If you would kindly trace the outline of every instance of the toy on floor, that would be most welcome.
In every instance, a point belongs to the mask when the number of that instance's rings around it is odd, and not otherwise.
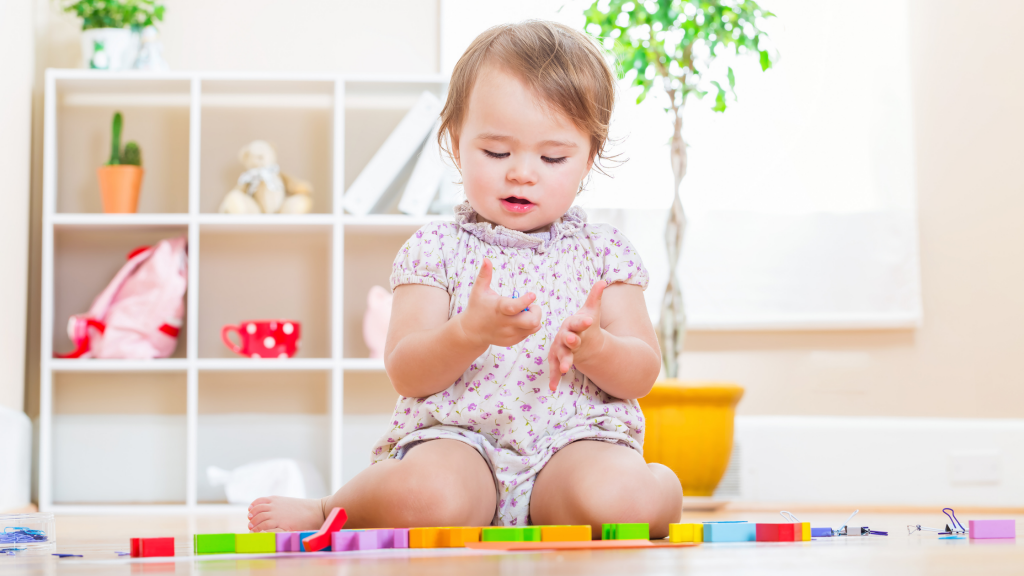
[[[1016,538],[1016,533],[1015,520],[969,520],[969,534],[970,539],[1012,539]]]
[[[338,531],[343,527],[348,518],[346,513],[343,508],[336,507],[330,513],[319,531],[309,536],[302,538],[302,544],[305,550],[315,552],[330,546],[331,541],[331,537],[330,533]]]
[[[238,157],[246,169],[239,177],[236,186],[226,194],[219,208],[219,213],[238,214],[279,213],[286,214],[305,214],[312,210],[311,189],[310,183],[281,173],[277,161],[276,152],[270,144],[261,140],[256,140],[242,148]]]
[[[953,509],[949,508],[945,508],[941,511],[946,515],[950,522],[946,525],[944,530],[940,529],[925,527],[919,524],[915,525],[908,525],[908,535],[921,531],[935,532],[942,536],[957,538],[965,537],[968,532],[959,521],[956,517]]]
[[[174,541],[174,537],[166,537],[162,538],[130,538],[130,557],[171,557],[175,556]]]

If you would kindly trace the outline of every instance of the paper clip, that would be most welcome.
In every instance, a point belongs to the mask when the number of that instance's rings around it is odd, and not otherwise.
[[[784,511],[780,511],[780,515],[787,521],[785,522],[799,523],[801,522],[795,515],[788,511],[782,510]]]
[[[907,525],[908,535],[912,534],[918,531],[925,531],[934,532],[940,535],[957,537],[966,535],[968,531],[959,521],[956,517],[953,508],[945,508],[941,511],[950,519],[950,524],[946,525],[944,530],[916,525]]]
[[[511,298],[514,299],[520,298],[518,292],[514,287],[513,292]],[[523,310],[524,313],[530,309],[528,307]]]

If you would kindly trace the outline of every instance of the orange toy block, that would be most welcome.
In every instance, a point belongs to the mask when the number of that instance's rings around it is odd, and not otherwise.
[[[409,531],[409,548],[436,548],[441,547],[441,528],[411,528]]]
[[[302,541],[305,551],[310,552],[314,552],[319,551],[331,545],[331,533],[341,530],[347,520],[347,514],[343,508],[334,508],[330,513],[319,531],[303,539]]]
[[[448,527],[438,529],[438,547],[448,547],[452,548],[459,547],[465,547],[467,543],[481,541],[481,536],[482,528],[478,527]]]
[[[575,526],[541,526],[541,542],[569,542],[590,541],[592,538],[592,528],[588,525],[579,525]]]

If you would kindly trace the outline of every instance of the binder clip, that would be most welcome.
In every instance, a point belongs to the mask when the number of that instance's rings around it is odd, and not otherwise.
[[[946,524],[945,529],[939,529],[927,527],[920,525],[907,525],[908,535],[918,532],[936,532],[940,537],[940,539],[962,539],[968,534],[968,530],[962,525],[956,517],[953,508],[945,508],[941,511],[949,518],[950,522]]]

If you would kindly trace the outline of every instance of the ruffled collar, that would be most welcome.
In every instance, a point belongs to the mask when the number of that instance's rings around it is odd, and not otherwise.
[[[542,238],[501,226],[495,226],[490,223],[478,221],[477,214],[467,201],[455,206],[455,223],[465,230],[483,241],[497,246],[518,249],[524,248],[533,249],[542,254],[559,239],[576,235],[586,223],[587,219],[585,211],[577,206],[572,206],[561,218],[550,226],[550,239],[546,242]]]

